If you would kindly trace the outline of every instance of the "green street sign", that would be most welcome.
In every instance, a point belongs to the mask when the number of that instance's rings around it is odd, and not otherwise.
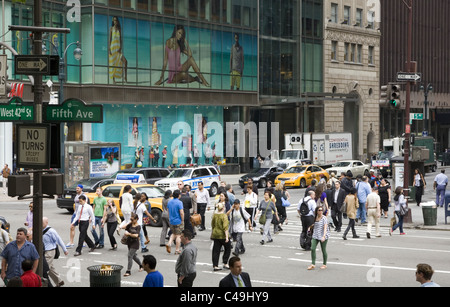
[[[423,113],[410,113],[410,119],[413,120],[423,120]]]
[[[34,121],[34,109],[33,105],[24,105],[22,99],[18,97],[13,97],[5,104],[0,104],[0,122],[16,122],[14,121],[21,122]]]
[[[87,105],[84,101],[75,98],[71,98],[64,101],[62,105],[44,105],[43,109],[44,121],[49,123],[58,122],[73,122],[96,123],[103,123],[103,105]]]

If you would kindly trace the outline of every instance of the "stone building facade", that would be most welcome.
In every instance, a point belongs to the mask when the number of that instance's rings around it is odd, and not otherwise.
[[[378,1],[355,0],[326,0],[324,6],[324,90],[326,94],[324,100],[324,132],[351,132],[353,136],[353,143],[354,157],[365,161],[379,150],[379,102],[380,38],[379,23],[377,19],[379,15],[379,5]]]

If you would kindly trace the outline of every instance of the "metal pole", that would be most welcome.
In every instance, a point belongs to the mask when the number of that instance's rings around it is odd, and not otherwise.
[[[40,171],[33,174],[33,231],[33,242],[39,254],[39,264],[36,272],[39,276],[43,277],[43,259],[44,255],[43,236],[42,234],[43,230],[43,204],[41,184],[42,174]],[[42,75],[34,75],[34,94],[35,116],[35,123],[42,124],[42,112],[43,88]],[[42,0],[34,0],[34,27],[42,27]],[[34,55],[42,55],[42,31],[33,31],[34,39]]]
[[[406,128],[409,124],[410,112],[410,104],[411,84],[411,80],[406,83],[406,100],[405,121],[405,132],[404,155],[404,186],[405,196],[409,196],[410,172],[410,166],[409,162],[410,152],[410,125],[408,130]],[[412,31],[413,9],[413,0],[409,0],[408,13],[408,23],[407,46],[407,72],[412,72],[411,62],[412,46]],[[408,210],[408,214],[405,218],[405,222],[412,222],[410,210]]]
[[[425,123],[423,131],[424,130],[426,133],[428,130],[428,85],[427,88],[425,90],[425,96],[424,107],[424,111]]]

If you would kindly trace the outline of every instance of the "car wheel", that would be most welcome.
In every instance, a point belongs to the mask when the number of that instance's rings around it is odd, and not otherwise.
[[[152,216],[156,221],[157,222],[153,222],[153,220],[150,220],[150,226],[155,227],[162,227],[162,212],[161,210],[157,208],[152,208],[154,209],[151,209],[150,213]]]
[[[217,195],[218,191],[218,185],[216,183],[212,183],[214,184],[211,184],[209,192],[211,197],[215,197]]]
[[[261,179],[259,182],[259,187],[262,188],[266,188],[267,184],[266,180],[265,179]]]
[[[300,187],[302,188],[306,188],[306,181],[303,177],[300,182]]]

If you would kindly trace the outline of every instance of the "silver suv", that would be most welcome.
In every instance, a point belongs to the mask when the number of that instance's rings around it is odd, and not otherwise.
[[[189,184],[192,188],[192,190],[196,190],[198,187],[198,182],[203,182],[204,187],[209,190],[211,196],[215,196],[217,194],[220,181],[220,177],[219,173],[215,167],[211,166],[200,166],[194,167],[179,168],[172,170],[168,177],[161,180],[156,181],[155,185],[165,190],[174,190],[178,189],[177,184],[180,180],[184,182],[184,184]]]

